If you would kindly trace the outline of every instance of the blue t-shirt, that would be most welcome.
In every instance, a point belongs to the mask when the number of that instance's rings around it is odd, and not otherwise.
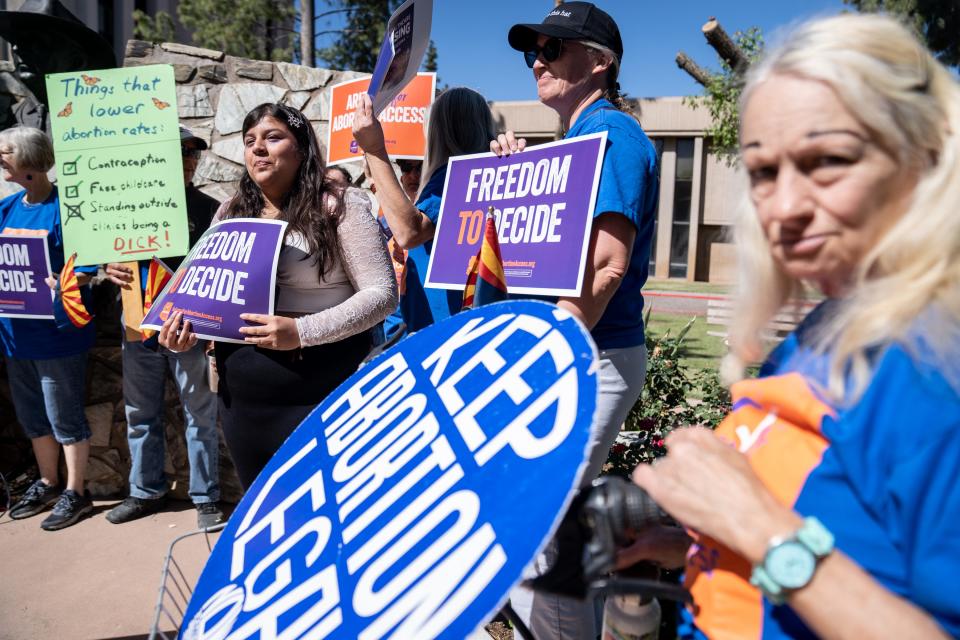
[[[772,424],[748,451],[753,467],[767,483],[797,497],[791,506],[800,514],[817,517],[835,537],[835,547],[851,558],[889,591],[910,601],[936,619],[951,636],[960,636],[960,604],[955,585],[960,569],[960,487],[960,395],[938,367],[960,360],[960,345],[938,346],[948,357],[923,343],[923,331],[915,331],[909,350],[900,344],[891,344],[874,354],[873,376],[857,403],[840,408],[827,400],[824,392],[830,356],[812,351],[810,335],[831,304],[825,302],[772,354],[759,379],[734,385],[734,427],[749,428],[751,405],[757,408],[756,418],[772,413],[800,427]],[[815,638],[789,606],[774,606],[757,594],[753,599],[717,592],[704,599],[697,618],[727,627],[719,630],[704,622],[704,632],[730,637]],[[711,578],[702,582],[705,589],[726,579],[715,570],[725,562],[720,550]],[[682,637],[703,637],[686,611]],[[824,406],[816,418],[810,421],[811,407]],[[845,606],[856,607],[863,604],[851,599]],[[751,391],[737,399],[738,389]]]
[[[59,330],[54,320],[13,318],[1,317],[0,322],[0,343],[6,356],[22,359],[49,359],[69,356],[84,352],[93,345],[95,338],[95,328],[92,322],[80,329]],[[55,186],[50,194],[42,203],[30,204],[24,202],[24,192],[19,192],[0,200],[0,233],[22,233],[26,231],[39,231],[46,232],[51,268],[54,273],[59,273],[63,268],[65,261],[57,190]],[[97,266],[75,268],[77,272],[96,274]]]
[[[398,309],[385,323],[385,332],[388,338],[396,331],[401,320],[405,323],[407,333],[414,332],[457,313],[460,309],[462,298],[461,292],[427,288],[424,285],[433,244],[432,240],[408,251],[406,266],[406,293],[400,297]],[[424,187],[414,206],[436,225],[440,214],[442,198],[447,169],[446,164],[436,169]]]
[[[607,213],[617,213],[628,218],[636,230],[629,266],[620,286],[609,302],[603,315],[591,333],[599,349],[634,347],[644,343],[642,287],[647,279],[653,232],[658,200],[657,154],[654,147],[634,118],[617,110],[607,99],[601,99],[586,107],[564,138],[570,138],[605,131],[607,135],[606,148],[601,170],[594,217]]]

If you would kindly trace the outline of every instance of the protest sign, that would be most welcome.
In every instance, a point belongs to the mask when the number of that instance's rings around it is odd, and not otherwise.
[[[490,152],[450,158],[426,282],[427,287],[463,290],[471,258],[477,255],[482,239],[485,215],[490,206],[494,207],[507,287],[510,293],[578,296],[581,288],[596,196],[606,139],[606,132],[589,135],[532,147],[520,153],[500,158]]]
[[[0,316],[16,318],[53,319],[53,292],[44,280],[51,275],[51,269],[47,241],[46,237],[4,234],[0,238]]]
[[[60,196],[61,219],[66,255],[77,252],[77,266],[185,254],[190,246],[183,179],[174,74],[169,64],[47,75],[46,82]]]
[[[309,638],[394,639],[464,638],[492,617],[558,525],[578,485],[588,456],[597,389],[595,348],[583,324],[555,306],[535,301],[508,301],[466,311],[415,333],[356,372],[311,413],[276,453],[243,498],[224,529],[193,592],[181,629],[182,638]]]
[[[436,73],[419,73],[403,89],[383,111],[378,118],[382,126],[387,154],[394,159],[423,159],[425,151],[425,137],[424,124],[427,110],[434,100],[436,79]],[[362,78],[333,85],[330,90],[330,122],[327,141],[327,164],[331,166],[362,158],[362,153],[353,137],[352,130],[355,111],[360,96],[368,90],[370,78]]]
[[[240,218],[220,222],[210,227],[201,237],[146,313],[139,329],[160,330],[165,319],[180,311],[199,338],[240,343],[245,342],[239,328],[249,325],[239,318],[241,313],[274,314],[276,272],[279,253],[287,223],[282,221]]]
[[[424,54],[429,44],[432,19],[432,0],[407,0],[391,15],[387,25],[384,38],[371,79],[368,92],[373,102],[373,113],[380,114],[417,74]]]

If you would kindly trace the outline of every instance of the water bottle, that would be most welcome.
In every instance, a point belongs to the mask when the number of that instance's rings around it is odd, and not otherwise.
[[[606,603],[604,608],[602,640],[657,640],[661,617],[660,605],[656,599],[645,598],[638,595],[611,595],[606,598]]]

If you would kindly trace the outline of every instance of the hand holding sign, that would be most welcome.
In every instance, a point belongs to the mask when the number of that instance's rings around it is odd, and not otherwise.
[[[176,353],[186,351],[192,348],[198,341],[197,335],[193,333],[191,324],[189,320],[183,320],[183,313],[179,311],[169,317],[164,322],[160,330],[158,340],[160,344],[171,351]]]
[[[361,95],[354,115],[353,136],[360,148],[367,154],[386,153],[386,148],[383,129],[373,110],[373,102],[369,95]]]
[[[299,348],[301,344],[296,322],[293,318],[281,316],[248,313],[244,313],[239,316],[244,321],[255,324],[256,326],[240,327],[239,332],[245,336],[245,341],[256,345],[260,347],[285,351]]]

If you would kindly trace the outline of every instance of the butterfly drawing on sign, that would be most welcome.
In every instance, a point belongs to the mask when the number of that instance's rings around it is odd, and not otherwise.
[[[62,110],[58,112],[57,117],[69,117],[72,113],[72,102],[68,102]]]
[[[152,100],[154,104],[158,109],[163,110],[171,105],[167,102],[162,101],[155,97],[153,97]]]
[[[87,85],[95,85],[102,80],[98,77],[89,76],[85,74],[81,74],[83,82]]]

